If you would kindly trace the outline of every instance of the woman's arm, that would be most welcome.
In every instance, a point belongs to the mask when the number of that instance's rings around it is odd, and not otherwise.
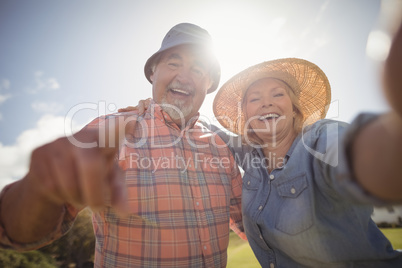
[[[353,169],[356,179],[366,191],[375,196],[388,201],[402,203],[402,72],[402,25],[401,25],[393,41],[388,58],[385,63],[384,74],[384,90],[392,109],[390,113],[383,115],[363,128],[356,137],[352,146],[352,161]]]

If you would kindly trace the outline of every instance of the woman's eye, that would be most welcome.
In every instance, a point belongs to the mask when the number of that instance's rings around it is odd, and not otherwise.
[[[279,94],[275,94],[274,97],[280,97],[285,95],[282,93],[277,93]]]
[[[251,101],[249,102],[255,102],[259,100],[258,98],[254,98],[249,100]]]

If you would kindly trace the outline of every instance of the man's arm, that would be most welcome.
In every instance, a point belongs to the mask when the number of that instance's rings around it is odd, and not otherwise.
[[[385,63],[384,76],[384,87],[385,93],[391,105],[392,109],[390,113],[380,116],[376,121],[372,122],[362,129],[355,139],[352,148],[352,160],[354,173],[357,180],[363,188],[373,195],[388,201],[402,203],[402,74],[402,23],[393,41],[388,58]]]
[[[98,128],[85,128],[73,136],[62,138],[36,149],[32,154],[29,172],[24,178],[10,186],[4,193],[1,200],[1,222],[8,238],[13,242],[19,244],[27,244],[40,241],[60,227],[63,216],[66,212],[66,205],[71,205],[78,210],[86,206],[90,206],[92,210],[98,210],[111,203],[118,211],[125,212],[125,192],[124,179],[115,160],[116,153],[119,147],[119,142],[125,137],[121,133],[127,128],[126,124],[119,124],[116,119],[113,125],[106,123],[100,132]]]

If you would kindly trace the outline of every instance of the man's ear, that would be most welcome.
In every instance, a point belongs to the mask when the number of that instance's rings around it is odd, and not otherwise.
[[[208,91],[212,86],[214,82],[215,81],[211,78],[210,77],[209,82],[207,88]]]
[[[153,82],[153,77],[154,73],[152,73],[152,75],[151,73],[149,77],[151,81],[152,84]]]

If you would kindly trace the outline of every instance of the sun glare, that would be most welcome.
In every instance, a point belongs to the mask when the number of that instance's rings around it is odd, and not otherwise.
[[[283,29],[286,22],[286,19],[282,17],[272,18],[266,27],[257,27],[253,21],[246,23],[243,22],[237,26],[230,29],[217,29],[213,32],[215,51],[221,63],[222,69],[222,80],[225,81],[235,74],[250,66],[260,62],[276,58],[280,55],[285,53],[285,49],[284,45],[287,41],[287,34]],[[273,37],[275,38],[275,42],[273,42]]]
[[[366,52],[369,57],[374,60],[381,61],[385,60],[387,58],[389,50],[391,43],[391,39],[389,35],[382,31],[376,30],[374,31],[373,31],[369,34],[366,48]]]

